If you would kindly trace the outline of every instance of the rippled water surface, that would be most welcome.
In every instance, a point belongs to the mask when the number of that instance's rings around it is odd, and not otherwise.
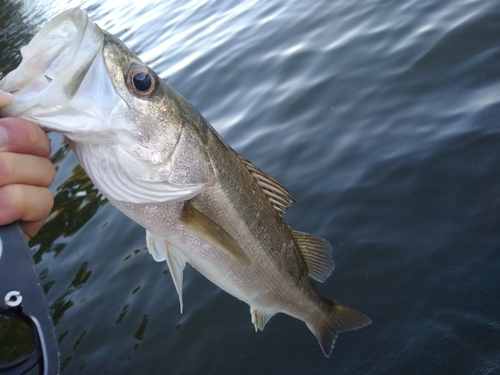
[[[379,0],[350,2],[334,0],[286,1],[269,0],[215,1],[0,1],[0,69],[4,74],[18,64],[17,51],[45,21],[67,8],[81,5],[101,27],[115,34],[194,105],[238,152],[285,184],[300,203],[286,213],[286,220],[295,228],[330,240],[337,270],[318,290],[369,315],[374,323],[363,330],[340,334],[330,359],[324,357],[313,336],[302,322],[281,314],[272,318],[263,332],[255,333],[247,306],[214,286],[189,266],[184,275],[184,313],[180,315],[178,298],[165,263],[155,263],[146,250],[144,230],[106,203],[77,166],[76,159],[58,135],[51,135],[54,161],[60,170],[52,190],[56,196],[55,212],[31,244],[54,320],[65,374],[500,374],[500,8],[497,1]]]

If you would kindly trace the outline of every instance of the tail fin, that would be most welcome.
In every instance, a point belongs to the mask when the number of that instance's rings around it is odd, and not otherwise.
[[[333,300],[329,300],[331,307],[330,314],[326,322],[321,326],[315,326],[308,324],[309,328],[315,335],[326,357],[330,357],[337,335],[342,332],[358,329],[370,324],[371,320],[365,315],[355,310],[341,304]]]

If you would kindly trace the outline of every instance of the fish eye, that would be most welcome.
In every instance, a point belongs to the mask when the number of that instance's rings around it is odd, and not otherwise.
[[[137,96],[145,98],[149,98],[157,94],[158,88],[158,82],[155,74],[145,67],[135,64],[128,70],[127,85],[129,91]]]
[[[134,75],[132,79],[135,89],[141,92],[148,92],[152,85],[152,80],[150,75],[144,72],[139,72]]]

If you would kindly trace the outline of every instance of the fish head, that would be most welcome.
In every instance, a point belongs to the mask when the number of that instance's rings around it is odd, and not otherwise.
[[[94,183],[110,200],[141,204],[150,203],[162,203],[187,199],[199,193],[211,178],[210,164],[204,149],[198,125],[203,123],[197,111],[117,38],[93,23],[83,9],[71,9],[62,13],[46,24],[21,51],[23,59],[20,65],[0,81],[0,90],[9,94],[12,102],[0,110],[0,116],[16,116],[37,122],[44,130],[58,132],[66,137],[85,170]]]
[[[164,117],[162,111],[168,103],[162,103],[161,82],[155,72],[150,69],[117,38],[100,28],[91,21],[84,10],[76,8],[63,12],[45,25],[28,44],[21,49],[23,59],[19,67],[7,75],[0,83],[0,89],[14,96],[14,102],[2,110],[2,115],[21,116],[37,122],[47,131],[58,131],[73,141],[97,143],[116,140],[115,136],[131,135],[143,144],[153,139],[163,145],[163,151],[174,144],[180,132],[180,128],[175,121],[165,127],[151,126],[153,118]],[[144,121],[148,121],[148,126],[144,126]]]

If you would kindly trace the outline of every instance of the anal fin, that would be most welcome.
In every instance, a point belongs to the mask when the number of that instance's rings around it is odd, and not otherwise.
[[[256,333],[258,330],[262,331],[269,320],[274,314],[275,316],[275,312],[263,310],[258,310],[252,307],[250,309],[251,316],[251,320],[254,325]]]
[[[156,237],[148,231],[146,231],[146,239],[148,250],[156,261],[161,261],[166,260],[169,269],[177,292],[179,297],[180,307],[181,314],[183,309],[182,287],[183,277],[183,272],[186,263],[181,254],[173,245]]]

